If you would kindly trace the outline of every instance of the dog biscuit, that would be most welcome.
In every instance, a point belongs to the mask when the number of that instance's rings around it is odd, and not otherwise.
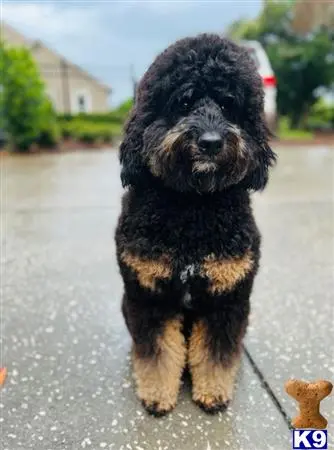
[[[331,382],[324,380],[320,380],[313,382],[306,382],[299,380],[292,379],[286,382],[285,387],[286,392],[299,403],[299,415],[292,419],[292,426],[295,428],[300,428],[323,429],[327,427],[327,421],[320,413],[320,402],[331,393],[333,386]]]

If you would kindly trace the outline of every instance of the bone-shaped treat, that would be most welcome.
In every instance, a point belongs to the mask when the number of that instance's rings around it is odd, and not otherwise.
[[[299,403],[299,415],[293,418],[292,425],[295,428],[326,429],[327,425],[327,421],[320,413],[320,402],[331,393],[333,386],[331,382],[324,380],[319,380],[311,383],[298,380],[292,379],[286,382],[285,387],[286,392]]]

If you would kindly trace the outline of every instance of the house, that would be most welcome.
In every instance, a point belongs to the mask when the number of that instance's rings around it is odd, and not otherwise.
[[[334,3],[330,1],[316,1],[300,0],[298,1],[294,0],[294,12],[293,27],[295,31],[302,34],[310,32],[313,29],[319,26],[325,26],[329,28],[334,28]]]
[[[315,28],[323,26],[333,29],[334,27],[334,2],[330,0],[286,0],[283,2],[290,4],[292,7],[293,12],[292,17],[292,27],[294,31],[300,34],[306,34],[310,32]],[[282,0],[263,0],[264,6],[273,2],[282,3]]]
[[[27,38],[6,23],[1,22],[1,38],[10,45],[15,46],[24,46],[29,48],[38,66],[45,83],[47,92],[57,112],[75,114],[80,112],[93,113],[102,113],[109,110],[109,96],[111,92],[110,87],[98,80],[90,74],[75,64],[67,60],[52,49],[48,47],[42,42],[38,40],[33,41]]]

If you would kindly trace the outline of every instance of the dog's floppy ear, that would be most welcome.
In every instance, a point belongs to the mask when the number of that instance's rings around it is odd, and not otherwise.
[[[138,114],[135,106],[131,112],[128,120],[125,126],[125,130],[124,138],[120,146],[120,161],[122,166],[121,175],[121,179],[123,187],[130,185],[137,185],[143,177],[144,171],[144,166],[141,155],[142,141],[143,130],[138,119]]]
[[[254,165],[250,172],[246,176],[244,180],[245,185],[247,189],[255,191],[263,190],[267,184],[269,168],[275,164],[276,160],[276,154],[272,150],[267,142],[265,142],[256,149],[254,156]]]

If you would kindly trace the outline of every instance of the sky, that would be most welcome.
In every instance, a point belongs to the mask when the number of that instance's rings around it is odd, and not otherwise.
[[[178,38],[197,34],[201,32],[223,32],[230,23],[241,18],[253,18],[259,13],[263,0],[170,0],[166,1],[150,0],[93,0],[67,1],[61,0],[32,2],[0,0],[0,12],[1,18],[29,38],[41,40],[66,58],[85,69],[112,88],[111,105],[115,106],[132,95],[131,71],[139,79],[157,54]]]

